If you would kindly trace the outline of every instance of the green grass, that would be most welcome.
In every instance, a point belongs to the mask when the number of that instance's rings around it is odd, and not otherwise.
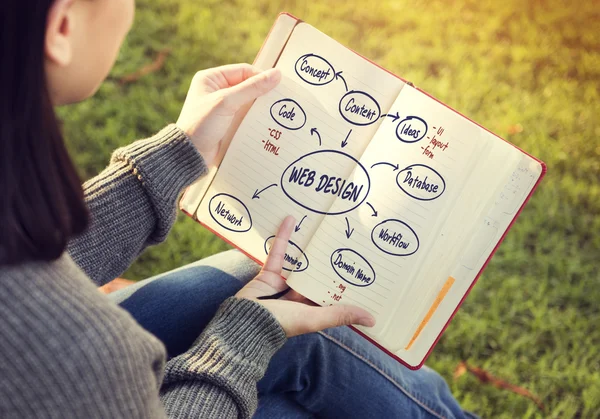
[[[252,61],[279,10],[292,12],[348,46],[407,79],[522,148],[548,162],[549,173],[494,258],[428,361],[449,380],[452,390],[463,406],[487,417],[600,417],[600,121],[600,18],[598,1],[579,2],[575,7],[566,1],[473,0],[400,2],[392,0],[366,3],[362,1],[329,2],[242,0],[235,1],[139,0],[136,22],[112,74],[96,96],[82,104],[61,110],[70,149],[85,179],[95,175],[105,166],[113,149],[154,132],[177,117],[191,78],[196,70],[232,62]],[[182,215],[165,243],[145,252],[125,275],[134,279],[144,278],[228,248],[225,244]],[[469,375],[452,382],[452,372],[461,359],[539,394],[548,408],[544,415],[526,398],[480,384]],[[166,47],[173,49],[163,69],[130,85],[121,86],[116,79],[150,62],[159,50]],[[523,131],[510,134],[518,123]]]

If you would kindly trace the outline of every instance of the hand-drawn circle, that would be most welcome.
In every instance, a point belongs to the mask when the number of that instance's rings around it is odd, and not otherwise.
[[[445,190],[446,186],[445,181],[439,172],[432,168],[428,166],[421,164],[413,164],[398,172],[396,176],[396,182],[400,189],[405,193],[411,197],[418,200],[423,201],[430,201],[438,198],[442,195]],[[428,172],[432,172],[436,176],[438,177],[441,182],[437,182],[442,184],[442,189],[437,195],[430,198],[424,198],[413,195],[409,190],[404,189],[400,181],[401,174],[405,172],[415,170],[415,168],[419,168],[417,170]],[[426,177],[430,176],[430,174],[427,174]],[[421,178],[423,182],[425,178]]]
[[[298,76],[304,81],[309,84],[317,86],[322,86],[331,83],[335,78],[335,71],[333,67],[327,60],[322,57],[315,54],[310,53],[301,56],[295,63],[295,71]],[[327,81],[323,83],[316,83],[306,79],[302,74],[303,72],[301,68],[302,64],[301,62],[303,59],[309,67],[313,68],[317,68],[315,63],[321,62],[327,66],[331,69],[331,78]]]
[[[377,101],[372,96],[365,92],[354,90],[348,92],[340,99],[339,106],[339,111],[342,117],[348,122],[354,125],[361,126],[365,126],[370,125],[378,121],[381,115],[381,110],[379,105]],[[345,111],[348,112],[347,108],[352,100],[356,101],[355,97],[362,97],[363,102],[365,100],[375,105],[373,110],[377,110],[376,115],[374,114],[369,118],[369,122],[362,123],[358,122],[347,116],[344,112]],[[342,104],[347,96],[351,96],[351,97],[346,104],[344,110],[342,108]],[[354,105],[357,109],[362,109],[352,103],[351,109],[354,109]],[[350,111],[350,116],[357,112]],[[367,115],[370,115],[370,112],[367,112]]]
[[[352,249],[348,248],[341,248],[335,250],[332,254],[330,258],[330,262],[332,267],[334,271],[341,279],[350,284],[359,287],[365,287],[371,285],[375,282],[376,276],[375,271],[369,262],[361,255],[357,252]],[[363,261],[365,265],[357,267],[352,273],[351,276],[354,277],[359,273],[358,269],[362,269],[364,273],[364,269],[361,268],[368,268],[372,274],[372,278],[369,283],[355,282],[343,276],[336,268],[334,260],[340,255],[346,253],[353,254],[358,257],[358,259]],[[358,278],[356,281],[360,281]]]
[[[425,120],[419,117],[415,116],[409,116],[399,122],[396,128],[396,135],[399,140],[406,143],[414,143],[419,141],[423,139],[427,133],[428,129],[428,126]],[[419,131],[415,138],[414,135],[407,139],[403,138],[404,135],[401,131],[405,129],[414,130],[416,135],[416,131]],[[419,130],[411,127],[413,122],[417,123],[417,128],[422,128]],[[403,123],[407,121],[412,121],[408,128]],[[422,135],[420,131],[423,131]],[[406,135],[409,135],[408,132]]]
[[[301,128],[305,125],[307,119],[305,111],[302,108],[296,101],[292,99],[287,98],[276,101],[271,107],[270,110],[270,114],[273,120],[279,125],[287,129],[292,130],[297,130]],[[283,103],[282,102],[290,103],[296,106],[302,115],[302,123],[297,126],[296,125],[288,126],[283,123],[274,115],[273,111],[277,104]],[[281,110],[281,107],[280,110],[277,114],[278,117]]]
[[[366,199],[369,193],[371,184],[370,183],[370,178],[368,172],[360,162],[352,156],[343,152],[336,150],[318,150],[302,156],[290,164],[283,172],[280,181],[281,189],[288,198],[301,207],[313,212],[326,215],[340,215],[352,211],[362,204]],[[297,163],[304,159],[320,154],[321,153],[330,153],[332,157],[330,159],[342,156],[351,160],[356,164],[357,168],[360,168],[366,177],[367,187],[363,197],[353,207],[336,212],[327,212],[325,209],[313,208],[304,203],[300,202],[300,198],[294,197],[286,188],[286,184],[290,182],[285,180],[287,171]],[[315,167],[319,167],[316,164]]]
[[[307,269],[309,265],[309,260],[307,256],[303,250],[296,244],[293,241],[289,240],[288,243],[297,249],[298,249],[301,254],[306,262],[305,266],[303,268],[299,269],[291,269],[287,268],[284,266],[283,269],[287,271],[294,272],[301,272]],[[272,235],[265,240],[264,247],[265,252],[268,256],[269,252],[267,248],[267,245],[269,241],[275,238],[275,235]],[[284,265],[287,262],[288,261],[284,261]]]
[[[215,195],[210,199],[209,204],[209,212],[214,221],[221,226],[227,230],[234,232],[246,232],[250,230],[252,226],[252,220],[251,215],[246,205],[239,199],[229,194],[224,193],[220,193]],[[244,215],[248,215],[248,226],[247,228],[235,229],[223,224],[221,220],[217,219],[214,215],[216,208],[213,208],[213,201],[218,197],[225,197],[230,198],[235,201],[241,205],[245,211]],[[229,202],[229,205],[231,205],[240,213],[244,211],[238,206]],[[224,200],[222,198],[221,202]]]
[[[386,219],[375,226],[372,230],[371,235],[371,239],[374,244],[378,249],[387,254],[395,256],[409,256],[415,253],[419,249],[420,245],[419,239],[415,231],[406,223],[402,221],[395,219]],[[397,253],[384,249],[377,241],[382,239],[376,236],[376,231],[380,228],[385,228],[384,225],[389,223],[390,224],[399,224],[401,229],[407,230],[413,235],[416,242],[416,248],[408,253]],[[393,230],[397,231],[398,227]]]

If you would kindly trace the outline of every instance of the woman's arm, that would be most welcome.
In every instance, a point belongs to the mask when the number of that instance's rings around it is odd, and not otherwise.
[[[75,261],[99,286],[113,279],[123,272],[145,247],[165,239],[175,219],[177,197],[184,187],[190,184],[203,173],[218,153],[221,140],[230,126],[234,115],[241,107],[267,92],[278,84],[281,76],[278,70],[261,71],[247,64],[235,64],[202,71],[195,75],[177,123],[166,128],[154,137],[136,142],[115,152],[111,160],[111,165],[98,176],[84,184],[86,201],[91,213],[91,224],[87,232],[71,242],[68,250]]]
[[[226,301],[191,351],[168,363],[166,374],[164,370],[165,350],[162,343],[138,324],[127,312],[102,295],[66,254],[56,261],[0,268],[0,313],[2,319],[0,333],[0,418],[124,418],[165,419],[165,409],[170,417],[187,418],[218,418],[249,417],[257,406],[256,382],[263,376],[270,358],[285,342],[285,333],[272,315],[263,307],[253,301],[234,299]],[[166,380],[159,398],[159,389],[163,376]]]
[[[203,417],[210,418],[250,418],[257,408],[257,383],[263,376],[271,358],[286,341],[286,334],[278,322],[268,310],[253,301],[231,297],[222,304],[215,317],[189,351],[172,359],[167,363],[160,397],[168,416],[179,418]]]
[[[280,299],[269,298],[287,288],[281,274],[286,250],[296,222],[293,217],[287,217],[278,231],[266,261],[260,273],[233,297],[226,300],[220,307],[216,315],[189,351],[170,360],[167,364],[160,397],[170,417],[198,417],[247,418],[252,416],[257,406],[257,383],[263,376],[271,358],[288,337],[347,324],[360,324],[371,327],[374,323],[372,316],[362,309],[345,305],[325,307],[316,307],[303,297],[291,291]]]
[[[90,226],[86,232],[69,243],[69,253],[76,263],[99,285],[110,281],[122,273],[147,246],[161,242],[165,239],[176,217],[176,200],[183,189],[207,171],[204,160],[183,131],[174,125],[170,125],[153,137],[138,141],[113,153],[110,165],[99,175],[84,184],[85,199],[90,211]]]

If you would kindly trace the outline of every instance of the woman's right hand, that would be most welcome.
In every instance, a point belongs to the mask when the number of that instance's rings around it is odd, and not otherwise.
[[[285,253],[295,224],[294,217],[288,216],[283,222],[276,236],[264,266],[258,275],[235,295],[239,298],[245,298],[253,300],[267,308],[279,322],[288,337],[314,332],[328,328],[345,325],[356,324],[371,327],[375,324],[375,318],[364,309],[349,305],[336,305],[324,307],[317,306],[293,290],[280,299],[258,299],[262,297],[272,295],[287,289],[285,281],[281,276]]]
[[[249,64],[233,64],[204,70],[197,73],[193,79],[180,115],[176,125],[186,133],[204,159],[207,165],[211,164],[218,153],[221,141],[231,124],[235,114],[241,107],[273,89],[279,82],[281,78],[280,70],[274,69],[263,71]]]

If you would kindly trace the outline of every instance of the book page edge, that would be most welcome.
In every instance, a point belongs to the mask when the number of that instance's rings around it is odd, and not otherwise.
[[[215,161],[216,168],[211,168],[208,174],[191,185],[186,188],[179,202],[179,207],[181,211],[192,218],[196,219],[196,213],[203,199],[205,194],[216,175],[221,162],[234,135],[251,106],[251,103],[239,111],[235,116],[231,126],[224,138],[222,147]],[[286,44],[294,29],[301,21],[289,13],[281,12],[278,16],[271,28],[256,57],[253,64],[257,67],[264,70],[275,66]]]
[[[521,150],[521,149],[510,143],[509,143],[531,159],[539,164],[541,169],[540,175],[507,227],[498,241],[490,253],[479,271],[458,303],[433,342],[423,357],[417,362],[413,363],[403,360],[401,362],[409,368],[414,370],[419,369],[423,366],[456,314],[472,290],[474,286],[502,243],[536,190],[547,173],[547,165],[542,161]],[[487,130],[486,130],[498,138],[506,142],[508,142]],[[399,358],[398,354],[394,354],[394,357]]]

